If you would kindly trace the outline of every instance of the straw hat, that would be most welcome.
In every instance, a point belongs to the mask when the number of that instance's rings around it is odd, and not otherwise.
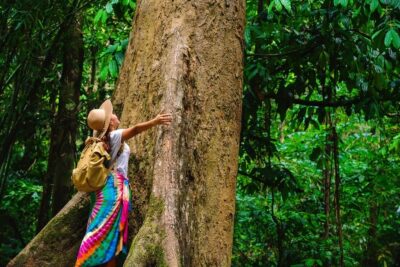
[[[112,112],[113,108],[112,104],[110,100],[105,100],[102,104],[99,109],[92,109],[89,113],[87,119],[88,126],[93,130],[93,136],[100,138],[102,138],[106,132],[109,126]]]

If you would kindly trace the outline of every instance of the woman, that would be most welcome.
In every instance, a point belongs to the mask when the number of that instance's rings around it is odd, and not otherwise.
[[[118,129],[120,122],[117,116],[112,113],[113,108],[110,100],[106,100],[98,109],[93,109],[88,115],[87,121],[90,128],[94,131],[93,135],[103,140],[105,147],[109,152],[111,157],[112,170],[108,176],[104,187],[97,191],[89,193],[92,205],[91,212],[88,221],[85,235],[81,244],[76,261],[75,266],[116,266],[117,258],[121,252],[127,255],[128,223],[128,216],[129,212],[132,208],[131,199],[131,192],[127,175],[130,150],[128,145],[124,142],[139,133],[159,124],[169,125],[172,119],[171,114],[159,114],[153,119],[149,121],[137,124],[129,128],[123,129]]]

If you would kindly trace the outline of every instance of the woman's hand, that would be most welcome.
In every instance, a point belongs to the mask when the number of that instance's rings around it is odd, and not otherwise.
[[[172,115],[169,113],[161,113],[157,115],[154,119],[156,125],[161,124],[165,125],[169,125],[172,120]]]
[[[159,124],[169,125],[172,120],[172,115],[169,113],[159,113],[155,118],[145,122],[139,123],[129,128],[123,130],[122,133],[122,139],[123,141],[127,140],[140,133],[150,128]]]

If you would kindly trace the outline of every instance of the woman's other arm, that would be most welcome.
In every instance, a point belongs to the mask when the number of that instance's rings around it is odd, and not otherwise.
[[[172,120],[172,116],[169,112],[164,114],[159,114],[154,118],[150,120],[145,122],[139,123],[131,127],[127,128],[122,131],[122,137],[123,141],[127,140],[140,133],[150,128],[159,124],[169,125]]]

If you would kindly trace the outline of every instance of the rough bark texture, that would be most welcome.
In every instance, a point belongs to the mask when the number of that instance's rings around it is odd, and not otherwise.
[[[161,111],[173,114],[173,123],[169,126],[158,126],[130,140],[132,151],[129,172],[134,190],[134,218],[136,222],[131,225],[130,233],[136,234],[124,266],[230,266],[235,200],[235,188],[240,128],[242,92],[242,69],[243,33],[245,14],[245,1],[161,1],[152,0],[138,2],[129,44],[114,97],[114,105],[121,114],[121,127],[127,127],[152,118]]]
[[[7,267],[20,266],[28,267],[32,266],[51,266],[68,267],[73,266],[76,259],[77,253],[84,234],[89,213],[89,198],[87,194],[83,193],[77,193],[59,213],[54,217],[48,223],[13,260],[8,263]]]

